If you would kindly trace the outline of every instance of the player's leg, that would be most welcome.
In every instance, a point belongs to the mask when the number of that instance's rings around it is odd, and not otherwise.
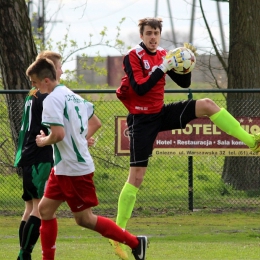
[[[141,241],[137,236],[133,235],[124,229],[121,228],[117,225],[111,219],[93,214],[91,208],[87,208],[82,211],[78,212],[72,212],[78,225],[95,231],[99,233],[103,236],[112,240],[127,245],[135,252],[143,249],[144,255],[146,252],[147,244],[148,242],[146,237]],[[121,259],[126,260],[128,259],[128,256],[121,250],[114,251]],[[146,258],[141,258],[144,259]]]
[[[130,145],[130,167],[128,179],[121,190],[118,202],[118,208],[117,213],[116,224],[122,228],[126,228],[128,220],[131,218],[132,213],[135,204],[138,191],[144,178],[148,163],[149,158],[152,154],[153,144],[156,137],[159,131],[160,125],[161,116],[158,114],[154,115],[129,115],[127,118],[127,122],[129,131]],[[117,241],[109,240],[113,247],[114,247],[115,251],[120,250],[126,252],[124,246],[118,243]]]
[[[24,225],[21,243],[21,246],[18,259],[29,260],[31,259],[31,254],[36,243],[39,237],[39,230],[41,225],[41,221],[38,213],[36,217],[34,214],[32,209],[30,216],[26,222],[26,224]],[[37,207],[40,200],[38,199],[33,199],[32,201],[34,205],[34,207]]]
[[[55,216],[56,211],[63,201],[61,200],[54,200],[43,197],[40,202],[39,205],[39,210],[41,217],[41,221],[40,234],[42,250],[42,260],[54,260],[56,248],[56,242],[58,229],[57,220]]]
[[[119,242],[120,244],[124,244],[130,247],[135,258],[136,259],[141,260],[145,259],[146,251],[148,242],[147,237],[143,236],[135,236],[130,233],[124,229],[121,228],[117,225],[111,220],[110,219],[99,216],[97,218],[97,223],[95,227],[95,231],[99,232],[101,235],[105,237],[110,239],[110,240]],[[128,256],[125,251],[121,247],[117,247],[116,249],[115,247],[115,252],[121,259],[126,260],[128,259]]]
[[[143,177],[145,173],[146,167],[130,167],[129,176],[127,181],[124,185],[119,196],[118,203],[118,209],[116,221],[116,224],[122,228],[125,229],[128,222],[131,217],[134,207],[136,200],[137,193],[141,184],[140,178],[138,182],[138,187],[132,183],[136,183],[137,186],[136,178],[135,178],[137,175],[143,178]],[[124,259],[128,259],[128,255],[126,249],[124,245],[119,243],[118,241],[110,239],[109,241],[110,243],[113,247],[117,255],[122,254],[120,255],[124,255]],[[135,173],[139,171],[138,170],[144,171],[142,174]],[[131,182],[129,182],[129,179],[131,179]]]
[[[99,216],[94,215],[91,208],[97,206],[98,202],[95,190],[93,179],[94,173],[86,174],[87,175],[73,177],[65,176],[59,176],[59,182],[61,186],[64,181],[66,183],[66,187],[63,191],[66,201],[70,208],[73,213],[75,220],[77,224],[84,227],[95,231],[99,233],[103,236],[126,244],[133,249],[136,249],[139,244],[139,241],[136,236],[134,236],[128,232],[118,226],[111,220],[107,218]],[[121,250],[114,251],[121,259],[127,260],[128,258],[127,254]]]
[[[137,193],[142,182],[146,171],[147,167],[130,167],[129,175],[127,181],[124,185],[121,191],[118,202],[118,212],[116,220],[116,224],[121,227],[125,229],[128,221],[131,217],[133,209],[135,204]]]
[[[124,185],[119,196],[118,203],[118,209],[116,221],[116,224],[122,228],[125,229],[128,222],[131,217],[134,207],[136,200],[137,193],[142,182],[146,171],[147,167],[130,167],[129,175],[127,181]],[[124,252],[125,256],[128,256],[127,255],[126,248],[122,245],[121,245],[117,242],[119,241],[109,240],[110,244],[114,247],[115,252],[120,251]],[[127,259],[126,257],[124,258]]]
[[[129,114],[127,118],[127,122],[129,131],[130,145],[130,167],[128,179],[124,185],[121,191],[118,202],[118,211],[117,215],[116,222],[121,228],[126,228],[127,223],[130,218],[135,204],[137,193],[142,182],[143,181],[148,164],[148,160],[152,153],[153,145],[155,139],[159,131],[161,122],[161,114],[153,115],[133,115]]]
[[[20,169],[22,170],[23,174],[22,173],[23,183],[23,191],[22,198],[25,202],[25,209],[20,223],[19,230],[19,240],[20,246],[21,248],[22,240],[22,236],[24,227],[26,223],[30,216],[33,206],[32,197],[28,192],[26,185],[28,182],[29,181],[24,180],[28,178],[28,174],[26,174],[26,170],[27,172],[28,170],[28,167],[21,167]],[[32,170],[29,170],[30,171]]]
[[[30,216],[30,214],[33,208],[33,202],[30,198],[30,200],[25,201],[25,210],[20,223],[19,230],[19,239],[20,249],[19,251],[17,260],[18,260],[22,259],[19,257],[22,255],[24,256],[23,251],[23,246],[24,242],[23,241],[26,237],[27,232],[25,228],[27,222]],[[24,200],[28,199],[30,197],[29,194],[28,195],[26,191],[24,191],[23,196],[22,196]],[[30,259],[30,255],[27,254],[27,259]],[[26,259],[26,257],[23,257],[24,258]],[[27,194],[28,196],[25,195]]]
[[[39,237],[39,230],[41,223],[40,217],[38,209],[38,204],[43,194],[45,184],[48,178],[50,171],[51,167],[51,163],[41,163],[37,164],[23,167],[23,184],[24,190],[23,199],[27,201],[29,196],[31,200],[26,202],[26,208],[24,214],[23,219],[26,219],[26,223],[23,227],[22,235],[21,240],[21,246],[19,254],[19,258],[24,260],[31,259],[31,254],[36,243]]]
[[[256,136],[250,134],[241,127],[239,122],[226,110],[224,108],[220,108],[211,100],[206,98],[206,99],[197,100],[196,103],[196,116],[199,117],[206,116],[204,115],[209,116],[210,120],[219,128],[226,133],[234,137],[243,142],[251,149],[256,152],[259,147],[259,141],[260,141],[257,134]]]
[[[132,248],[136,247],[138,245],[138,241],[135,236],[126,231],[115,224],[111,219],[93,214],[91,207],[80,212],[73,212],[74,217],[78,225],[95,231],[99,233],[103,236],[117,241],[128,245]]]
[[[56,211],[63,201],[64,201],[62,193],[60,190],[58,182],[57,177],[54,173],[54,170],[52,169],[44,195],[39,204],[39,211],[41,218],[41,225],[40,232],[42,251],[42,260],[53,260],[55,256],[56,245],[57,231],[58,233],[57,220],[55,214]]]
[[[32,208],[30,205],[30,211],[29,216],[23,230],[21,249],[19,255],[24,257],[20,259],[31,259],[31,254],[36,243],[37,243],[40,233],[40,229],[41,223],[39,211],[38,206],[40,199],[43,195],[45,184],[48,179],[52,165],[51,163],[40,163],[28,167],[24,167],[23,171],[24,177],[23,181],[27,191],[32,197]]]
[[[31,199],[27,201],[25,201],[25,209],[20,223],[19,230],[19,237],[20,247],[22,243],[22,236],[24,227],[26,223],[30,216],[30,214],[33,208],[33,203]]]

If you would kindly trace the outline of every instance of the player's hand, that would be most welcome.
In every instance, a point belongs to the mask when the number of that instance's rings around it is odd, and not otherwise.
[[[94,146],[95,142],[95,139],[93,137],[89,137],[91,138],[87,139],[88,145],[89,147]]]
[[[192,43],[184,43],[184,47],[191,50],[194,54],[196,56],[198,56],[198,53],[195,51],[197,51],[196,47],[191,44]]]
[[[45,131],[40,130],[40,134],[36,136],[36,143],[38,147],[42,147],[45,146],[44,141],[44,139],[46,136],[44,132]]]
[[[162,71],[166,73],[168,71],[174,68],[179,68],[183,67],[183,61],[184,59],[182,53],[180,49],[178,49],[174,51],[170,50],[165,57],[163,62],[159,67]]]

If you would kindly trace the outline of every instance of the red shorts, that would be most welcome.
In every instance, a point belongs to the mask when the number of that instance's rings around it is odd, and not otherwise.
[[[70,208],[72,212],[79,212],[88,208],[93,207],[98,205],[98,201],[93,180],[94,173],[84,175],[80,176],[76,176],[54,175],[54,169],[52,169],[49,177],[47,186],[44,195],[47,198],[54,200],[59,200],[66,201]]]

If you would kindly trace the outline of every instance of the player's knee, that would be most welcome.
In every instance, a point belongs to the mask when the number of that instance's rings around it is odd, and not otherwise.
[[[198,100],[196,106],[196,115],[199,117],[205,115],[210,116],[215,113],[219,111],[219,108],[217,104],[212,100],[208,98],[203,98],[205,99]]]
[[[216,106],[215,102],[212,100],[208,98],[205,98],[201,100],[203,102],[203,106],[206,107]]]
[[[38,208],[40,216],[42,219],[46,219],[47,217],[46,211],[45,208],[40,205],[39,206]]]
[[[97,220],[97,216],[93,214],[91,210],[88,209],[81,212],[75,213],[74,214],[73,212],[76,223],[80,226],[83,227],[93,230],[95,230],[94,229],[96,225]]]
[[[42,219],[46,219],[47,217],[47,213],[45,208],[40,205],[39,204],[39,209],[38,207],[40,216]]]
[[[38,206],[38,210],[41,218],[45,220],[51,219],[53,218],[53,214],[54,213],[50,212],[49,208],[45,206],[46,205],[40,203]]]
[[[85,218],[84,219],[81,215],[81,217],[75,217],[75,220],[77,224],[78,225],[82,227],[88,228],[89,229],[93,229],[92,226],[93,226],[90,220],[91,219]]]
[[[83,221],[81,217],[75,216],[75,220],[77,225],[82,226],[83,226]]]

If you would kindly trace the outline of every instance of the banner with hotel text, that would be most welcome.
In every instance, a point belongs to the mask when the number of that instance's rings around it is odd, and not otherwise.
[[[159,133],[154,143],[153,156],[158,156],[162,155],[167,156],[174,156],[178,155],[185,156],[260,156],[252,152],[244,143],[233,137],[225,133],[218,128],[208,119],[208,118],[199,118],[190,122],[185,129],[172,130]],[[126,117],[120,116],[115,118],[115,155],[120,156],[129,155],[129,142],[128,129],[126,121]],[[252,134],[260,132],[260,117],[236,117],[242,127],[248,132]]]

